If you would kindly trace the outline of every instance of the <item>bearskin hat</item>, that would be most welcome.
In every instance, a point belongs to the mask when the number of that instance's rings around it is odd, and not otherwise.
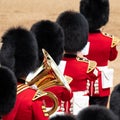
[[[17,83],[16,85],[17,81],[16,78],[14,74],[9,68],[2,66],[0,68],[0,85],[1,83],[0,92],[0,115],[4,115],[10,112],[10,111],[14,106],[16,98],[16,93],[17,87],[16,89]]]
[[[117,84],[114,88],[111,94],[110,99],[110,108],[115,114],[119,116],[120,119],[120,84]]]
[[[85,108],[79,112],[77,116],[77,120],[118,120],[118,117],[110,110],[103,106],[96,105],[92,105],[90,106],[86,108]]]
[[[39,53],[39,55],[40,63],[43,59],[42,48],[43,48],[49,53],[56,63],[56,64],[60,64],[59,63],[62,58],[64,47],[64,34],[62,29],[59,25],[59,24],[56,23],[49,20],[42,20],[38,22],[36,22],[36,23],[32,25],[31,30],[34,33],[38,43]]]
[[[81,14],[77,12],[73,11],[66,11],[62,13],[58,16],[58,17],[56,21],[59,25],[60,24],[63,29],[65,37],[65,46],[64,48],[66,52],[75,52],[80,51],[84,48],[87,43],[88,37],[89,28],[88,27],[88,23],[84,16]]]
[[[50,118],[50,120],[76,120],[75,117],[69,114],[70,115],[64,114],[66,115],[57,115],[53,117]]]
[[[16,27],[18,28],[12,28],[8,29],[4,35],[2,36],[2,40],[3,44],[0,52],[1,64],[8,67],[9,68],[14,71],[17,78],[24,77],[30,72],[36,69],[38,62],[38,49],[37,42],[35,38],[32,33],[27,30],[26,29],[21,27]]]
[[[89,25],[89,29],[90,31],[94,31],[94,30],[98,29],[103,26],[108,22],[109,18],[109,0],[81,0],[80,3],[80,12],[85,16],[88,21]]]

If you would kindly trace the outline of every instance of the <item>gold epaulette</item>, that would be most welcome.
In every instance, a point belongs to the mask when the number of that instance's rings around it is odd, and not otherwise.
[[[73,79],[73,78],[67,75],[63,76],[65,77],[69,85],[72,81]]]
[[[82,58],[78,56],[76,57],[77,61],[86,62],[88,63],[88,66],[87,73],[91,72],[94,68],[95,70],[95,68],[97,65],[97,63],[95,61],[89,60],[85,57]]]
[[[107,33],[102,32],[102,34],[113,39],[112,40],[111,48],[116,46],[120,43],[120,39],[114,36]]]
[[[38,89],[34,96],[32,100],[34,101],[40,98],[40,97],[47,96],[52,99],[54,104],[52,108],[48,111],[45,110],[47,109],[43,109],[44,115],[47,116],[51,115],[52,114],[57,110],[58,106],[59,102],[58,104],[58,99],[54,93],[47,91],[46,92],[39,89]],[[46,106],[42,107],[42,108],[46,108],[44,107]]]
[[[113,36],[112,38],[112,42],[111,47],[115,47],[116,46],[120,43],[120,39],[116,37]]]
[[[89,61],[87,72],[88,73],[95,69],[97,65],[98,64],[94,61],[90,60]]]
[[[25,84],[20,84],[18,85],[17,86],[17,94],[19,94],[20,93],[28,88],[29,88],[31,87]],[[49,115],[47,111],[45,106],[44,105],[40,106],[42,107],[42,110],[44,114],[44,116],[49,116]],[[39,92],[39,94],[35,100],[39,98],[38,96],[41,94]]]
[[[102,32],[103,35],[111,38],[114,36],[105,32]]]
[[[34,101],[42,97],[47,95],[47,93],[43,91],[38,89],[35,94],[32,100]]]

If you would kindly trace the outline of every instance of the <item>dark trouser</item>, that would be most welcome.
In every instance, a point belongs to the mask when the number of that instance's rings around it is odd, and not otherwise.
[[[92,105],[99,105],[107,107],[108,100],[109,96],[104,96],[106,97],[90,97],[89,104]]]

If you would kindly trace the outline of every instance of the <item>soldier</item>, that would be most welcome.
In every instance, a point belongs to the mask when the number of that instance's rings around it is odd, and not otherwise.
[[[115,60],[118,54],[116,47],[118,44],[120,40],[113,36],[108,34],[109,33],[105,33],[101,30],[99,29],[103,26],[106,25],[109,19],[109,0],[81,0],[80,3],[80,13],[82,13],[84,15],[88,22],[89,26],[89,38],[88,36],[89,43],[89,47],[87,48],[88,52],[89,53],[85,56],[89,59],[93,60],[97,62],[97,66],[98,68],[101,72],[101,77],[99,81],[99,94],[90,97],[90,105],[92,104],[96,104],[100,105],[107,106],[108,100],[110,93],[110,87],[112,87],[113,75],[113,69],[108,68],[108,62],[111,61]]]
[[[88,100],[89,99],[88,95],[94,94],[90,92],[92,84],[89,82],[95,82],[95,80],[97,80],[98,75],[98,71],[94,68],[96,68],[96,62],[92,61],[89,60],[84,57],[81,51],[85,46],[87,43],[88,38],[88,34],[89,30],[87,21],[83,15],[78,13],[79,12],[71,11],[65,11],[60,14],[57,19],[56,22],[60,24],[64,31],[65,37],[64,55],[63,60],[64,61],[66,62],[64,71],[64,75],[67,75],[73,78],[72,83],[71,81],[70,86],[73,92],[73,101],[68,101],[65,106],[65,111],[69,113],[70,112],[74,114],[77,114],[80,109],[89,105]],[[71,109],[72,107],[73,104],[73,109]]]
[[[39,55],[39,63],[41,64],[43,60],[42,49],[43,48],[49,53],[57,65],[59,64],[61,59],[62,59],[63,55],[64,47],[64,34],[62,29],[59,25],[59,24],[56,23],[49,20],[42,20],[37,22],[32,25],[31,30],[34,34],[37,40],[38,44],[39,52],[38,51]],[[48,89],[46,89],[46,91],[50,91],[54,93],[57,97],[60,103],[60,100],[66,101],[71,99],[72,95],[72,93],[68,90],[64,87],[66,86],[56,86],[52,87]],[[54,103],[50,100],[46,100],[47,103],[45,104],[49,107],[53,105],[51,104]]]
[[[118,120],[118,117],[110,110],[103,106],[93,105],[92,105],[88,107],[79,112],[79,113],[76,118],[76,120]]]
[[[37,67],[38,59],[38,49],[36,40],[33,36],[31,32],[30,32],[24,28],[20,27],[16,27],[18,28],[12,28],[8,29],[4,35],[2,36],[2,40],[3,44],[1,50],[0,58],[1,60],[1,64],[6,66],[12,70],[15,74],[17,78],[18,85],[17,86],[17,95],[16,102],[14,107],[10,112],[9,114],[3,116],[2,119],[5,120],[44,120],[48,120],[48,114],[45,109],[45,107],[42,100],[40,98],[33,101],[32,99],[36,91],[29,86],[25,84],[25,80],[28,73],[35,70],[38,66]]]
[[[16,85],[17,81],[17,80],[13,72],[8,68],[4,66],[0,66],[0,81],[1,85],[0,90],[0,116],[8,114],[12,109],[14,106],[16,98],[16,93],[17,87],[16,89],[17,83]]]

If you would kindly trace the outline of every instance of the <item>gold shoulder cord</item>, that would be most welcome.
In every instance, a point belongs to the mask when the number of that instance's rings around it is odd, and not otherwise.
[[[25,89],[29,88],[29,86],[25,84],[20,84],[18,85],[17,86],[17,94],[18,94],[25,90]]]
[[[42,110],[44,114],[44,116],[49,116],[48,112],[47,111],[45,106],[43,104],[42,106]]]
[[[88,69],[87,68],[87,73],[91,72],[92,70],[96,68],[97,64],[95,61],[93,61],[89,60]]]

